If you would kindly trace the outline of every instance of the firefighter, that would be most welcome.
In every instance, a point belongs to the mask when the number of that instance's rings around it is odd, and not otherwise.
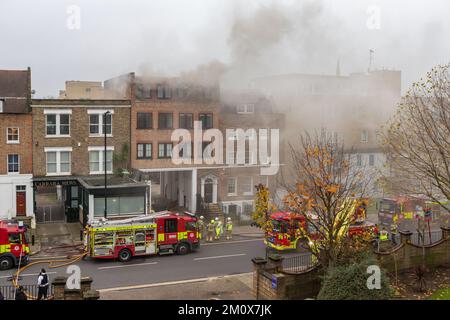
[[[214,220],[211,220],[209,224],[207,226],[207,237],[206,241],[208,242],[212,242],[213,240],[214,234],[215,224]]]
[[[226,229],[226,239],[228,240],[232,239],[232,230],[233,226],[232,222],[231,217],[229,217],[227,218]]]
[[[205,226],[204,217],[202,216],[201,215],[198,221],[197,219],[197,225],[199,234],[199,238],[201,241],[204,237],[205,230]]]
[[[391,234],[391,239],[393,244],[396,245],[397,245],[396,238],[398,231],[398,226],[396,222],[395,221],[391,224],[390,228]]]
[[[384,227],[383,228],[380,232],[379,235],[378,250],[379,252],[380,248],[381,243],[389,240],[388,238],[388,234],[387,229],[386,231]]]
[[[215,220],[215,240],[219,240],[221,235],[222,225],[218,217],[216,217]]]

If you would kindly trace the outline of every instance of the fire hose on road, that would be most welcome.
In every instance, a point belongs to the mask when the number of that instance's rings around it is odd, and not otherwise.
[[[12,279],[13,286],[17,289],[19,286],[18,281],[20,273],[34,265],[47,263],[49,269],[54,269],[63,267],[74,263],[82,259],[87,255],[87,251],[82,250],[85,251],[75,256],[68,255],[65,259],[60,259],[56,260],[52,259],[45,260],[32,262],[22,267],[21,268],[19,263],[19,268],[15,274]],[[48,248],[50,249],[63,248],[76,247],[80,247],[80,245],[64,245],[64,246]],[[33,300],[37,300],[37,297],[27,293],[25,293],[28,299]],[[49,299],[53,299],[53,295],[47,298]]]

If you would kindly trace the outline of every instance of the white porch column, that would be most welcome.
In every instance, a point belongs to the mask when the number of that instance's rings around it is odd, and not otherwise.
[[[218,186],[218,181],[219,180],[215,179],[213,181],[213,194],[212,203],[216,204],[217,203],[217,199],[218,193],[217,195],[218,190],[217,192]]]
[[[93,221],[94,217],[94,195],[89,195],[89,209],[88,220],[89,222]]]
[[[197,169],[193,169],[192,172],[191,191],[191,208],[192,213],[195,213],[196,209],[196,203],[197,181]],[[204,188],[203,184],[202,187],[203,188]]]

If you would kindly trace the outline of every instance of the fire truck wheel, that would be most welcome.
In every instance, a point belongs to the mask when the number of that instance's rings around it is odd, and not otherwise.
[[[118,259],[119,257],[119,261],[124,262],[130,261],[132,257],[131,251],[128,249],[123,249],[119,252]]]
[[[0,270],[5,270],[9,269],[13,267],[13,262],[11,258],[7,257],[0,257]]]
[[[177,248],[177,254],[182,255],[187,254],[189,251],[189,246],[185,243],[180,243]]]

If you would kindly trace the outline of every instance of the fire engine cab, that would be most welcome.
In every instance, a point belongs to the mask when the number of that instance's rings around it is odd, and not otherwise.
[[[277,250],[300,249],[304,244],[305,238],[301,236],[300,228],[301,229],[305,230],[313,240],[320,237],[315,227],[309,223],[314,223],[318,220],[312,214],[309,222],[302,214],[297,214],[289,212],[277,212],[270,215],[270,222],[271,228],[266,231],[264,243],[269,247]],[[369,231],[373,239],[378,231],[374,224],[366,220],[366,203],[364,203],[355,207],[353,219],[348,229],[348,236],[351,237],[362,234]]]
[[[129,261],[133,256],[142,256],[173,253],[182,254],[186,254],[199,248],[200,244],[196,217],[190,214],[181,214],[166,211],[152,214],[142,217],[119,220],[102,220],[92,223],[86,227],[85,236],[85,244],[87,253],[91,258],[98,259],[118,259],[123,262]]]
[[[0,221],[0,270],[4,270],[12,268],[19,264],[24,265],[28,263],[29,259],[30,249],[27,242],[26,233],[26,228],[22,226],[15,222]]]

